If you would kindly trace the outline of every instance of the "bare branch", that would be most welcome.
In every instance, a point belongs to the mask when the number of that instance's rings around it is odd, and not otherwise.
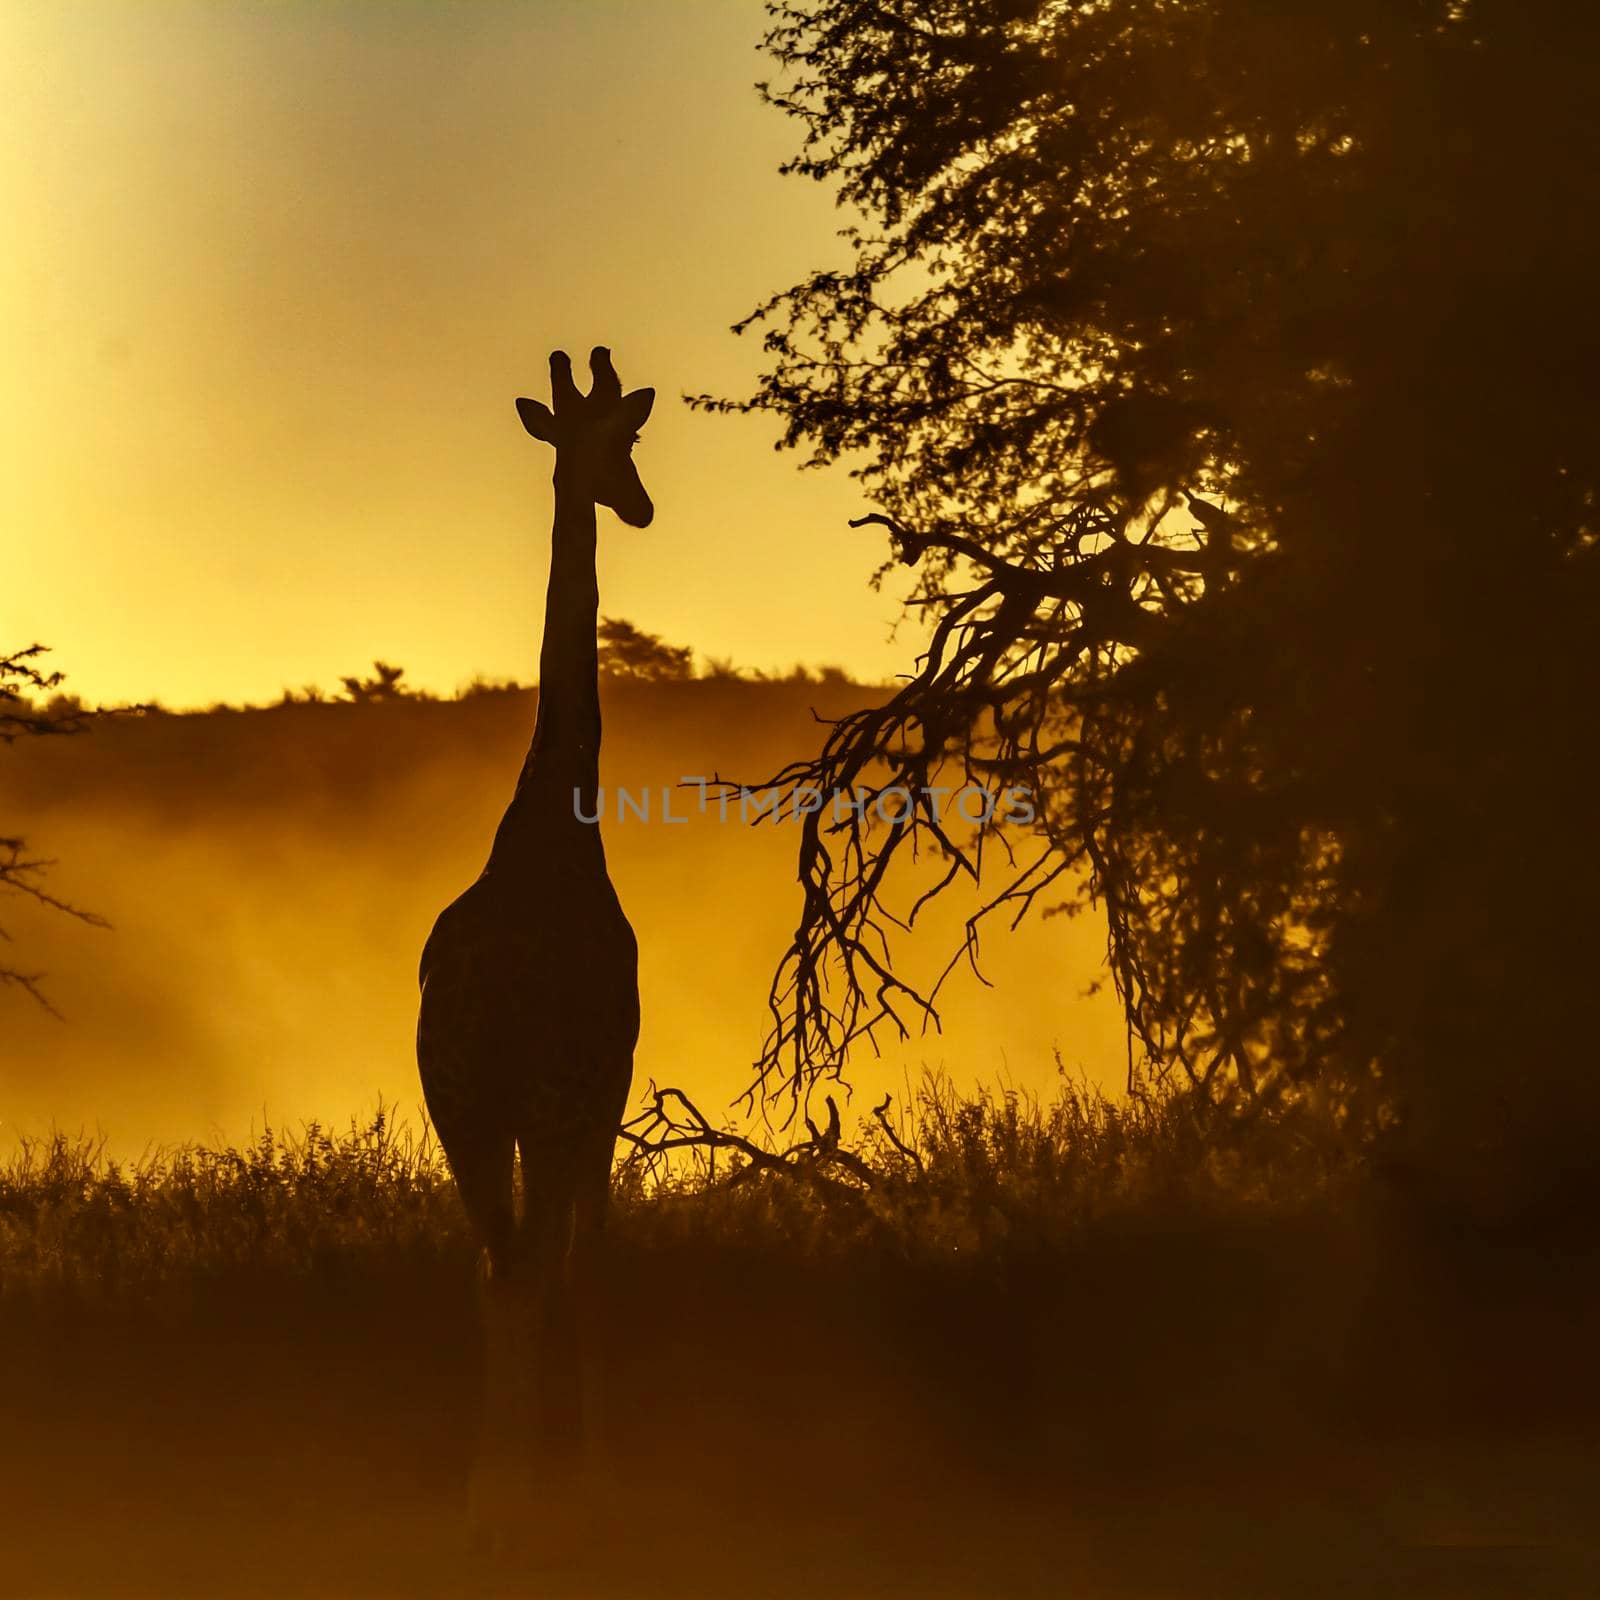
[[[730,1151],[743,1161],[722,1182],[731,1185],[746,1181],[750,1173],[773,1174],[804,1183],[827,1201],[859,1209],[864,1190],[871,1189],[876,1176],[860,1157],[842,1145],[840,1114],[833,1096],[824,1097],[830,1118],[824,1130],[806,1118],[809,1137],[780,1148],[764,1147],[743,1134],[713,1125],[682,1089],[657,1087],[653,1082],[647,1091],[648,1107],[623,1124],[618,1137],[631,1148],[623,1166],[638,1166],[657,1179],[667,1174],[674,1159],[684,1153],[703,1155],[712,1162],[719,1151]],[[840,1171],[852,1182],[833,1175]]]
[[[0,657],[0,742],[10,743],[20,735],[39,736],[71,735],[82,732],[93,713],[62,697],[39,704],[35,697],[53,693],[64,680],[59,672],[47,672],[38,664],[47,650],[36,644]],[[42,878],[55,861],[29,854],[23,838],[0,835],[0,892],[20,895],[41,906],[101,929],[111,926],[103,917],[54,895],[42,887]],[[40,987],[43,974],[0,965],[0,986],[22,990],[51,1015],[60,1016]],[[0,926],[0,939],[11,943],[9,933]]]

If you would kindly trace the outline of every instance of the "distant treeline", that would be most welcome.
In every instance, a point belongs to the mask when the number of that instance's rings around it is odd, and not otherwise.
[[[797,664],[786,670],[774,671],[739,666],[729,658],[707,657],[697,663],[693,647],[673,644],[621,618],[602,618],[599,629],[599,672],[604,679],[636,683],[702,680],[842,687],[853,683],[842,666]],[[359,703],[395,699],[431,701],[467,699],[484,695],[521,692],[537,685],[512,678],[489,678],[478,674],[449,696],[405,682],[405,667],[375,657],[370,669],[341,676],[337,691],[316,684],[284,689],[276,705],[317,704],[342,701]],[[96,709],[74,694],[59,691],[46,697],[17,696],[17,703],[38,716],[64,721],[79,718]],[[117,709],[166,714],[172,710],[156,699]],[[202,709],[220,712],[256,708],[218,700]]]

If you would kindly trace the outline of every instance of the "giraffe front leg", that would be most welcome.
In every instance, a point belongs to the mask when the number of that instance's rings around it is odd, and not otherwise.
[[[523,1145],[524,1203],[523,1240],[529,1314],[528,1353],[531,1388],[529,1409],[523,1419],[526,1454],[544,1481],[553,1489],[571,1482],[577,1406],[576,1342],[568,1275],[574,1228],[574,1206],[571,1167],[566,1157],[529,1160],[527,1143]]]
[[[611,1190],[611,1165],[614,1140],[608,1139],[603,1148],[593,1153],[582,1175],[576,1201],[571,1281],[578,1369],[581,1467],[590,1493],[604,1494],[611,1479],[611,1441],[608,1417],[609,1323],[606,1307],[606,1226]]]
[[[452,1125],[448,1138],[440,1132],[474,1235],[482,1247],[478,1281],[478,1317],[482,1342],[482,1371],[475,1448],[467,1486],[467,1516],[472,1542],[483,1550],[504,1549],[527,1504],[529,1484],[521,1459],[522,1424],[529,1408],[528,1323],[513,1204],[514,1146],[509,1136],[482,1133],[469,1139]]]

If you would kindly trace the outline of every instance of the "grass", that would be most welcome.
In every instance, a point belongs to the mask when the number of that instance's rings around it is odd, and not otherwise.
[[[624,1250],[677,1241],[752,1243],[779,1256],[848,1252],[927,1258],[964,1250],[977,1257],[1066,1248],[1100,1228],[1162,1218],[1265,1219],[1302,1213],[1357,1169],[1330,1129],[1314,1140],[1301,1125],[1278,1121],[1218,1139],[1179,1098],[1116,1101],[1063,1077],[1054,1100],[987,1090],[964,1099],[939,1077],[924,1080],[907,1115],[863,1120],[855,1142],[844,1146],[845,1182],[829,1189],[759,1173],[741,1156],[681,1161],[662,1176],[625,1161],[615,1182],[614,1229]],[[371,1118],[336,1131],[312,1122],[297,1132],[267,1129],[245,1147],[179,1146],[128,1164],[109,1157],[104,1141],[54,1135],[24,1141],[0,1170],[0,1293],[11,1299],[140,1304],[186,1282],[234,1277],[317,1280],[342,1273],[392,1273],[469,1264],[472,1249],[442,1154],[427,1127],[410,1126],[381,1107]]]
[[[1329,1547],[1318,1571],[1411,1547],[1429,1517],[1453,1530],[1501,1526],[1529,1547],[1566,1549],[1565,1496],[1593,1439],[1593,1257],[1451,1233],[1406,1209],[1332,1128],[1309,1117],[1208,1129],[1179,1098],[1110,1100],[1063,1078],[1051,1101],[995,1092],[965,1099],[930,1079],[897,1123],[863,1122],[845,1157],[774,1174],[725,1154],[654,1178],[637,1165],[619,1174],[607,1299],[614,1440],[631,1538],[607,1591],[723,1593],[722,1560],[746,1573],[781,1548],[794,1593],[849,1593],[840,1573],[921,1593],[1058,1593],[1067,1569],[1096,1572],[1097,1593],[1172,1592],[1189,1550],[1230,1575],[1217,1593],[1251,1594],[1257,1555],[1270,1593],[1313,1541]],[[108,1567],[65,1531],[90,1515],[162,1578],[148,1592],[217,1592],[217,1562],[249,1556],[241,1591],[310,1592],[284,1575],[310,1561],[335,1592],[440,1592],[471,1449],[479,1363],[473,1250],[435,1145],[382,1113],[347,1129],[264,1134],[246,1149],[180,1148],[122,1166],[97,1146],[58,1137],[23,1147],[0,1175],[0,1361],[11,1378],[0,1493],[30,1530],[10,1558],[66,1592],[126,1592],[126,1562]]]
[[[144,1303],[188,1281],[250,1274],[280,1280],[465,1256],[470,1249],[449,1177],[433,1141],[382,1111],[338,1134],[313,1123],[297,1134],[267,1131],[245,1148],[182,1146],[127,1165],[106,1156],[104,1143],[62,1135],[24,1141],[0,1174],[0,1283],[6,1296],[99,1305]]]

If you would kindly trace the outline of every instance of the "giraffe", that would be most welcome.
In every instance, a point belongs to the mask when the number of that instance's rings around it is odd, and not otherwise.
[[[425,1100],[483,1257],[486,1364],[484,1435],[477,1471],[492,1473],[497,1459],[537,1470],[584,1466],[598,1426],[599,1356],[594,1336],[594,1270],[604,1228],[614,1147],[630,1087],[639,1020],[636,941],[609,877],[598,823],[598,771],[601,728],[597,684],[596,507],[606,505],[629,527],[646,527],[654,513],[630,454],[655,399],[652,388],[623,393],[608,350],[592,351],[590,393],[580,394],[564,351],[550,357],[553,407],[518,398],[517,410],[528,433],[555,448],[553,536],[535,729],[527,756],[480,877],[439,915],[421,955],[417,1055]],[[519,1219],[513,1201],[513,1154],[520,1156],[524,1204]]]

